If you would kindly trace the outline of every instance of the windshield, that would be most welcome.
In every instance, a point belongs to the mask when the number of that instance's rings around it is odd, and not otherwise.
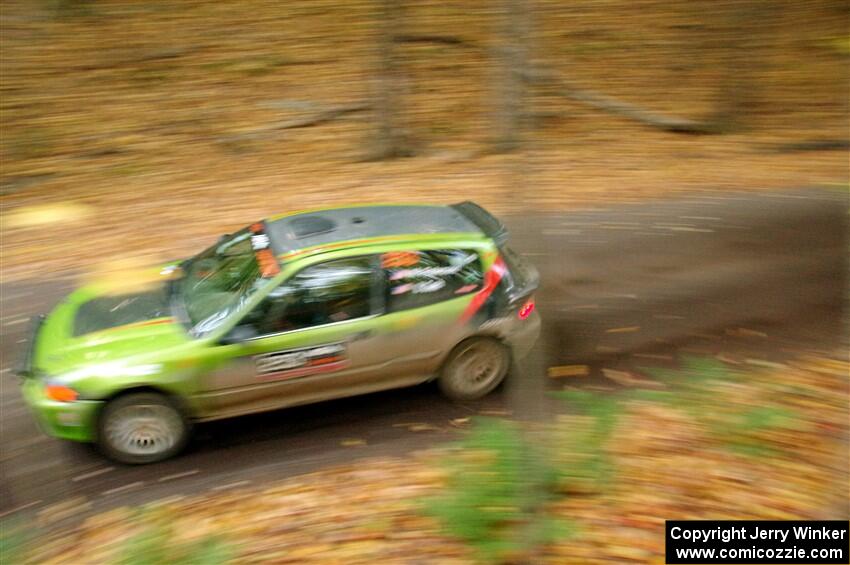
[[[258,291],[270,282],[276,272],[260,264],[268,260],[270,252],[263,244],[268,241],[255,230],[243,230],[231,236],[226,236],[215,245],[188,261],[184,267],[184,277],[180,285],[181,298],[192,327],[192,333],[197,337],[204,336],[217,328],[234,312],[238,310]]]

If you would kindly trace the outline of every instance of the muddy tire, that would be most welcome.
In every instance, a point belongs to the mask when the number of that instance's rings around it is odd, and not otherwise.
[[[129,394],[115,398],[106,405],[99,420],[98,433],[98,446],[107,457],[119,462],[129,464],[143,464],[157,462],[174,456],[184,448],[189,436],[189,425],[184,415],[166,396],[155,393],[142,392]]]
[[[449,355],[444,363],[437,381],[440,389],[447,397],[457,400],[472,400],[481,398],[495,389],[503,381],[509,370],[511,363],[510,349],[496,339],[483,337],[474,337],[461,342]]]

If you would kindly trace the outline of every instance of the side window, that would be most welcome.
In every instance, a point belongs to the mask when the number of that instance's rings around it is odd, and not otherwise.
[[[370,257],[335,260],[307,267],[275,289],[247,316],[244,322],[254,325],[260,335],[289,331],[364,317],[372,313],[373,263]]]
[[[386,278],[387,298],[387,311],[392,312],[430,305],[474,292],[481,288],[483,277],[480,260],[476,252],[470,250],[448,249],[446,250],[398,252],[382,254],[381,261]]]

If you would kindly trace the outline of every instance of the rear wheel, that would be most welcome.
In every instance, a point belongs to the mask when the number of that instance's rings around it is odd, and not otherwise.
[[[504,344],[492,338],[476,337],[462,342],[450,353],[441,370],[438,380],[438,385],[442,392],[450,398],[460,400],[469,400],[481,398],[496,388],[504,379],[510,367],[510,351]]]
[[[166,397],[159,393],[134,393],[118,397],[107,404],[100,419],[98,443],[102,451],[110,458],[123,463],[134,464],[150,463],[166,459],[175,455],[183,449],[188,438],[189,427],[185,418],[178,408]]]

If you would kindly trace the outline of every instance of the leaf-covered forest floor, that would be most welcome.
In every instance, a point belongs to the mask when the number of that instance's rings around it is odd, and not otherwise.
[[[564,534],[538,554],[536,563],[664,563],[664,519],[840,519],[847,511],[847,362],[835,360],[846,355],[837,352],[808,355],[760,369],[735,364],[727,378],[703,380],[691,399],[711,406],[713,410],[692,412],[682,403],[671,404],[643,399],[630,400],[602,448],[610,458],[612,473],[606,482],[565,482],[544,513],[561,523]],[[37,540],[28,556],[37,563],[116,563],[133,555],[133,563],[172,562],[179,549],[215,540],[228,549],[223,554],[240,563],[404,563],[414,556],[419,563],[472,563],[473,552],[422,511],[446,486],[445,447],[411,457],[371,459],[281,481],[156,502],[140,510],[123,507],[93,516],[72,530],[39,536],[31,524],[26,530]],[[548,425],[547,454],[566,469],[575,469],[588,420],[574,413]],[[465,484],[503,480],[502,476],[478,465],[493,456],[488,450],[465,450],[458,455],[466,464]],[[730,427],[725,424],[755,410],[784,415],[766,427],[745,417],[746,426]],[[35,527],[50,519],[50,511],[43,511]],[[484,504],[479,512],[497,511]]]
[[[376,64],[376,3],[358,0],[94,1],[90,2],[7,0],[0,14],[0,174],[2,280],[65,275],[119,259],[164,260],[198,251],[219,234],[281,211],[350,202],[475,200],[497,212],[579,208],[673,196],[695,190],[755,190],[822,185],[848,187],[847,151],[804,145],[811,141],[847,141],[847,10],[843,3],[778,0],[755,22],[736,29],[727,16],[690,0],[536,1],[531,50],[535,62],[583,87],[665,114],[701,120],[715,111],[728,76],[750,75],[743,130],[723,135],[697,136],[668,133],[565,100],[538,86],[531,90],[526,152],[505,157],[486,153],[494,123],[492,48],[498,45],[500,28],[489,0],[409,1],[402,34],[411,37],[398,45],[406,75],[405,119],[419,149],[416,157],[386,162],[368,161],[374,119],[370,110],[352,112],[313,127],[287,127],[336,107],[369,103]],[[548,511],[575,523],[577,535],[547,548],[547,562],[663,562],[663,518],[835,518],[831,504],[846,504],[847,364],[810,357],[749,375],[745,383],[723,383],[719,393],[752,406],[767,401],[798,411],[797,428],[770,432],[759,439],[778,452],[764,460],[719,448],[687,414],[665,405],[634,403],[609,447],[618,469],[612,488],[563,493]],[[256,487],[157,503],[145,516],[148,523],[170,522],[178,539],[227,534],[241,562],[389,563],[414,554],[427,562],[469,562],[471,553],[418,511],[419,500],[441,491],[445,478],[431,453],[416,458],[375,460]],[[89,518],[74,531],[39,541],[37,562],[107,562],[119,555],[141,524],[127,508]],[[572,430],[582,422],[565,419],[554,426]]]
[[[714,112],[728,77],[746,81],[745,128],[727,135],[695,136],[663,132],[559,98],[541,86],[530,90],[528,150],[517,157],[486,153],[494,122],[492,53],[501,31],[491,2],[481,0],[408,2],[398,49],[406,76],[405,122],[418,145],[417,157],[387,162],[368,162],[374,116],[367,108],[309,127],[284,127],[342,105],[368,103],[376,65],[375,2],[329,0],[184,2],[99,0],[91,2],[9,0],[0,15],[0,190],[2,194],[2,279],[64,275],[114,259],[165,260],[198,251],[219,234],[276,212],[347,202],[476,200],[498,212],[583,207],[674,195],[685,191],[847,185],[846,150],[792,150],[791,143],[847,139],[847,86],[846,7],[842,2],[777,1],[747,24],[687,0],[536,1],[531,52],[535,62],[583,87],[662,113],[700,120]]]

